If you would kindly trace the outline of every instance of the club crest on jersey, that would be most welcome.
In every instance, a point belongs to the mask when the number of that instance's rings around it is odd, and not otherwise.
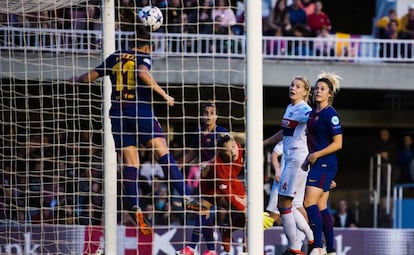
[[[151,60],[148,58],[144,58],[143,61],[144,62],[148,64],[149,65],[151,65]]]
[[[338,116],[333,116],[331,119],[331,123],[334,125],[338,125],[339,124],[339,120]]]

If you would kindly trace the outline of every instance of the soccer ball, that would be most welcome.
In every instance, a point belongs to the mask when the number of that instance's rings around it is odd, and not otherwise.
[[[160,9],[154,6],[145,6],[138,11],[138,16],[143,24],[147,26],[151,27],[152,31],[155,31],[159,29],[163,22],[163,15]]]

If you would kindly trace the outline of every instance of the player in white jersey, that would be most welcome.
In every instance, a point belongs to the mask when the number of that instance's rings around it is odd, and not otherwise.
[[[306,135],[305,136],[306,125],[311,108],[307,103],[310,91],[310,84],[308,80],[302,77],[294,77],[290,86],[289,95],[292,103],[287,106],[282,122],[282,130],[264,141],[264,145],[277,142],[283,139],[283,148],[284,166],[280,177],[278,203],[278,209],[281,215],[283,227],[288,240],[288,249],[283,253],[284,255],[295,254],[302,254],[301,249],[302,244],[297,234],[297,227],[305,233],[311,245],[313,244],[313,235],[305,217],[306,213],[303,208],[303,199],[307,176],[307,173],[300,168],[308,153]],[[301,214],[296,208],[301,208]],[[293,203],[296,197],[295,204]]]

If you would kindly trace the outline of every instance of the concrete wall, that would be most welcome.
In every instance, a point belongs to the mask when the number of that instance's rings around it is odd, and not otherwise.
[[[414,73],[412,64],[396,63],[371,63],[304,61],[287,61],[265,60],[264,65],[264,71],[263,82],[265,87],[286,87],[293,76],[304,75],[313,83],[318,73],[325,71],[334,72],[344,77],[340,88],[354,90],[347,100],[354,100],[354,96],[358,89],[400,91],[399,93],[414,92]],[[167,58],[154,58],[153,74],[160,84],[184,84],[188,85],[209,84],[230,84],[234,86],[245,84],[245,59],[215,58],[191,58],[169,57]],[[44,54],[40,56],[35,53],[29,53],[25,59],[22,52],[16,52],[11,57],[2,53],[1,66],[1,77],[6,78],[10,76],[21,79],[44,80],[64,80],[70,77],[79,75],[100,63],[100,55],[90,55]],[[411,108],[402,110],[388,109],[369,110],[363,109],[342,109],[340,107],[336,109],[341,113],[344,126],[353,127],[383,127],[414,128],[414,115]],[[264,125],[275,125],[274,120],[283,114],[285,105],[275,105],[264,109]]]
[[[264,73],[263,80],[264,86],[284,86],[290,81],[292,77],[301,74],[314,81],[317,74],[322,71],[329,71],[337,73],[343,77],[342,88],[361,89],[414,90],[414,73],[412,64],[398,63],[365,63],[343,62],[293,61],[279,61],[265,60],[264,65]],[[214,83],[223,84],[242,85],[245,79],[244,74],[245,63],[244,59],[214,58],[191,58],[170,57],[166,58],[154,58],[153,71],[154,76],[160,83],[181,84],[207,84]],[[99,64],[101,56],[93,55],[44,54],[40,56],[35,53],[29,53],[25,59],[22,52],[17,52],[12,55],[2,54],[1,63],[1,77],[6,78],[12,76],[23,79],[27,78],[37,80],[63,80],[73,76],[78,75]]]

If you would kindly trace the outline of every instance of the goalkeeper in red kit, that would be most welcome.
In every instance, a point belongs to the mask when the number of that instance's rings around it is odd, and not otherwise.
[[[238,178],[244,166],[243,157],[243,150],[239,144],[231,137],[227,135],[218,140],[216,155],[202,172],[200,181],[201,189],[201,193],[206,201],[217,207],[217,222],[221,227],[222,240],[223,244],[223,248],[226,252],[230,252],[232,237],[232,233],[236,230],[244,230],[246,223],[246,190],[242,180]]]

